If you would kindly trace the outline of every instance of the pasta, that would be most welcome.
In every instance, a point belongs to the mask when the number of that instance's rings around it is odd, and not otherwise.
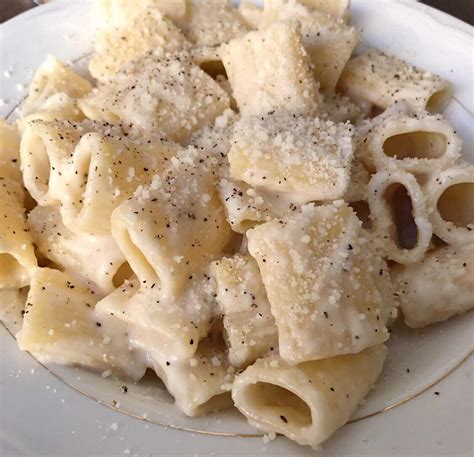
[[[460,247],[474,242],[474,166],[467,164],[461,164],[442,171],[438,174],[434,174],[425,186],[424,191],[427,197],[430,217],[434,233],[444,241],[454,246]]]
[[[110,292],[123,283],[132,273],[122,254],[110,235],[92,235],[85,233],[74,233],[65,227],[58,209],[54,207],[46,207],[38,206],[31,211],[28,216],[28,223],[34,243],[40,253],[66,271],[77,271],[89,282],[97,284],[99,291],[105,293]]]
[[[122,27],[109,27],[97,30],[94,42],[95,53],[89,65],[89,69],[92,75],[100,80],[105,80],[132,62],[145,56],[150,53],[159,57],[182,49],[187,46],[187,41],[177,27],[168,19],[155,9],[149,8],[141,11],[128,23]],[[117,42],[122,44],[125,40],[128,46],[117,46]]]
[[[23,322],[23,317],[26,300],[27,287],[21,289],[15,288],[4,288],[0,289],[0,321],[4,323],[11,332],[16,333],[20,330]]]
[[[99,234],[110,233],[110,217],[114,209],[133,195],[137,188],[151,183],[156,173],[164,169],[168,161],[177,148],[173,145],[159,142],[150,142],[139,143],[127,140],[120,136],[114,138],[109,135],[94,132],[82,136],[74,151],[67,175],[67,187],[62,200],[61,212],[66,226],[72,230]],[[97,195],[102,195],[102,199],[97,199]]]
[[[175,399],[176,403],[185,414],[192,417],[230,407],[232,403],[230,391],[235,371],[229,364],[225,356],[225,347],[219,331],[211,330],[208,336],[202,341],[193,357],[184,361],[172,360],[156,346],[156,342],[140,333],[135,334],[132,332],[131,340],[133,345],[147,353],[151,365],[165,384],[169,392]]]
[[[340,200],[341,205],[330,204],[317,207],[313,205],[303,206],[300,212],[263,224],[248,231],[248,250],[258,263],[278,330],[280,357],[291,364],[330,357],[341,354],[357,352],[387,340],[388,334],[380,315],[383,307],[382,298],[367,267],[362,253],[369,241],[360,233],[360,223],[351,209]]]
[[[224,258],[212,264],[211,271],[217,284],[217,301],[223,316],[223,322],[229,348],[229,360],[231,364],[238,367],[252,363],[259,357],[276,348],[278,344],[278,337],[276,328],[264,287],[261,281],[257,263],[249,256],[237,255],[231,258]]]
[[[362,33],[350,23],[349,0],[263,0],[262,7],[245,0],[235,9],[229,0],[94,0],[95,33],[86,76],[50,55],[37,69],[18,118],[0,119],[0,320],[15,334],[19,348],[46,364],[76,365],[110,377],[140,382],[147,370],[160,378],[179,410],[191,418],[235,406],[252,425],[270,437],[277,432],[303,445],[317,446],[345,424],[376,383],[387,355],[386,343],[400,313],[400,323],[417,329],[462,314],[474,307],[474,165],[462,160],[462,140],[441,112],[453,93],[449,81],[375,49],[353,56]]]
[[[151,8],[157,10],[174,21],[178,21],[183,19],[186,13],[186,0],[142,0],[138,3],[133,3],[128,0],[98,0],[94,2],[94,18],[97,29],[111,28],[120,28],[125,26],[135,19],[135,17],[143,12],[147,8]]]
[[[52,56],[48,56],[36,71],[29,89],[29,94],[22,106],[22,113],[24,116],[32,113],[36,111],[40,111],[44,103],[51,96],[57,93],[63,93],[72,98],[79,98],[90,92],[92,88],[91,84],[85,79],[75,73],[59,60]]]
[[[384,247],[389,258],[401,264],[408,264],[418,262],[425,254],[430,244],[433,229],[429,220],[424,196],[418,183],[414,176],[397,168],[393,168],[376,173],[370,180],[368,191],[368,201],[375,229],[383,241]]]
[[[103,329],[101,323],[94,320],[93,308],[97,300],[96,295],[88,286],[78,283],[73,277],[55,270],[40,268],[33,275],[27,299],[22,328],[17,337],[20,349],[30,352],[44,363],[51,361],[63,364],[77,364],[104,371],[112,369],[137,379],[144,375],[144,365],[134,360],[134,355],[123,336],[110,335],[107,329]]]
[[[40,119],[35,119],[25,125],[20,146],[21,166],[25,186],[33,197],[40,205],[59,204],[65,192],[67,181],[67,171],[75,148],[79,142],[82,133],[89,129],[79,127],[69,122],[61,122],[57,121],[47,122]]]
[[[10,125],[4,120],[0,118],[0,179],[11,179],[17,181],[21,181],[22,177],[20,170],[19,150],[20,138],[17,130],[14,126]]]
[[[389,107],[392,103],[403,100],[408,102],[417,109],[433,112],[441,112],[450,100],[452,91],[449,83],[438,76],[414,67],[395,57],[383,53],[377,50],[371,50],[366,53],[349,61],[339,81],[339,88],[356,102],[372,105],[379,109],[384,110]]]
[[[356,354],[343,355],[322,360],[305,362],[298,365],[290,365],[276,356],[260,359],[241,374],[236,377],[232,391],[232,396],[235,404],[252,425],[263,431],[280,433],[301,444],[316,446],[325,440],[347,421],[359,403],[371,389],[381,371],[387,349],[382,345],[378,345]]]
[[[313,64],[313,73],[315,78],[320,84],[321,90],[329,92],[333,92],[344,68],[354,48],[359,40],[359,32],[353,27],[348,26],[326,12],[321,12],[319,6],[323,6],[322,10],[326,10],[323,5],[311,5],[311,1],[305,2],[308,8],[294,0],[266,0],[263,15],[258,27],[264,28],[273,23],[278,21],[295,19],[300,23],[302,42]]]
[[[22,118],[17,122],[18,128],[22,134],[30,122],[34,120],[41,120],[46,122],[61,121],[71,121],[75,123],[79,123],[85,120],[85,117],[81,110],[77,107],[77,100],[72,98],[64,92],[57,92],[46,99],[42,104],[40,110]]]
[[[370,168],[380,170],[393,166],[415,173],[428,173],[436,169],[443,169],[453,164],[460,158],[462,142],[453,129],[440,115],[430,115],[424,112],[415,112],[408,114],[392,115],[386,119],[375,123],[368,134],[363,140],[360,152],[366,165]]]
[[[134,328],[139,336],[145,335],[148,340],[153,341],[153,345],[173,360],[187,360],[195,354],[200,340],[206,337],[213,323],[215,311],[214,290],[208,276],[200,276],[190,282],[189,286],[178,298],[166,296],[159,287],[152,284],[139,288],[138,283],[134,281],[125,284],[101,300],[96,307],[97,316],[111,320],[109,315],[127,324],[128,333]]]
[[[221,47],[221,54],[223,63],[233,90],[234,95],[241,113],[247,115],[262,115],[274,110],[282,109],[292,112],[299,112],[310,113],[316,110],[320,101],[320,97],[317,84],[312,77],[309,58],[302,44],[296,24],[276,23],[264,30],[249,33],[244,38],[236,39]]]
[[[343,196],[348,186],[350,161],[353,153],[351,128],[346,125],[299,116],[275,113],[270,113],[263,117],[244,117],[236,123],[229,158],[231,178],[242,180],[253,186],[258,186],[264,189],[284,193],[290,200],[300,203],[305,203],[316,200],[328,200],[337,199]]]
[[[419,263],[400,266],[394,271],[393,276],[399,292],[401,309],[403,313],[405,323],[409,326],[414,328],[421,327],[445,320],[454,315],[463,313],[474,307],[474,244],[464,245],[461,250],[450,246],[444,247],[429,253]]]
[[[24,201],[25,198],[23,189],[19,183],[11,179],[0,177],[0,213],[1,217],[0,224],[0,289],[7,288],[20,288],[28,285],[31,273],[37,265],[31,237],[26,224]]]
[[[214,259],[233,240],[232,232],[224,217],[224,211],[213,187],[212,164],[199,161],[195,150],[191,149],[184,153],[180,160],[175,157],[174,163],[163,174],[163,180],[158,182],[121,205],[112,213],[112,235],[141,282],[149,284],[155,283],[160,285],[166,295],[174,295],[182,291],[186,283],[193,278],[193,273],[198,272]]]
[[[230,106],[228,97],[218,84],[198,67],[192,63],[190,58],[179,53],[169,58],[161,59],[151,56],[147,59],[132,63],[107,81],[101,84],[89,95],[79,100],[79,106],[90,119],[118,124],[122,123],[127,128],[135,127],[139,132],[154,131],[157,137],[177,141],[186,141],[194,132],[211,123]]]
[[[226,0],[188,0],[186,14],[183,20],[178,21],[180,26],[188,39],[199,46],[217,46],[223,43],[246,34],[248,30],[238,12],[232,8],[230,1]]]

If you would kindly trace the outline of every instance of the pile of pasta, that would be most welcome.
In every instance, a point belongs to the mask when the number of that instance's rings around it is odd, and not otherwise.
[[[98,0],[95,5],[97,30],[87,78],[50,55],[37,70],[17,124],[0,123],[0,298],[3,320],[22,326],[17,335],[18,346],[43,362],[79,365],[113,376],[140,380],[147,368],[155,370],[185,415],[196,416],[234,404],[250,423],[262,431],[280,433],[304,445],[317,446],[345,424],[376,381],[383,367],[390,330],[400,308],[406,326],[423,327],[469,310],[474,304],[474,166],[461,159],[462,141],[440,113],[452,96],[448,81],[374,49],[352,56],[361,34],[350,23],[348,0],[265,0],[263,9],[243,0],[237,10],[224,0]]]

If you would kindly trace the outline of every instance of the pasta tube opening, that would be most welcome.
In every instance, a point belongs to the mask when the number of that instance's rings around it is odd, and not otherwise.
[[[387,156],[399,159],[411,158],[426,159],[434,159],[442,157],[446,150],[447,144],[447,139],[445,135],[436,132],[422,131],[412,131],[395,135],[387,139],[383,145],[383,151]]]
[[[438,91],[434,92],[431,96],[427,101],[426,106],[426,110],[431,113],[442,112],[449,102],[452,96],[452,91],[449,85],[446,85],[444,88]]]
[[[140,279],[146,283],[149,279],[150,284],[157,281],[157,274],[154,268],[147,258],[144,252],[134,242],[129,230],[125,228],[121,228],[120,233],[114,233],[115,238],[127,259],[129,260],[131,269],[135,272]]]
[[[430,210],[430,217],[434,233],[446,243],[455,246],[461,246],[474,243],[474,166],[466,163],[460,163],[459,165],[449,168],[431,176],[430,180],[424,185],[424,190]]]
[[[116,271],[112,279],[113,286],[117,288],[117,287],[121,286],[124,282],[132,277],[133,273],[133,271],[130,266],[128,262],[124,262]]]
[[[201,416],[209,413],[216,412],[223,409],[229,408],[232,404],[231,396],[229,392],[226,392],[212,396],[206,401],[198,406],[195,410],[193,416]]]
[[[376,233],[383,247],[386,251],[388,258],[402,264],[409,264],[417,262],[422,259],[430,244],[433,232],[433,227],[428,217],[428,211],[423,193],[417,180],[412,174],[397,168],[391,168],[385,171],[380,171],[373,176],[369,184],[368,201],[370,209],[372,222]]]
[[[264,382],[256,382],[258,383],[248,385],[243,393],[243,397],[257,410],[271,423],[277,423],[281,422],[281,425],[287,427],[306,427],[312,425],[312,417],[310,408],[304,400],[296,394],[287,389],[272,383]]]
[[[469,226],[474,226],[474,182],[466,182],[464,183],[458,183],[446,188],[440,197],[437,204],[437,208],[443,220],[452,223],[457,227],[469,228]]]
[[[392,230],[392,237],[395,241],[398,247],[402,249],[414,249],[418,242],[418,231],[413,214],[413,206],[411,198],[405,186],[399,183],[394,183],[387,187],[384,193],[384,197],[390,209],[393,223]]]

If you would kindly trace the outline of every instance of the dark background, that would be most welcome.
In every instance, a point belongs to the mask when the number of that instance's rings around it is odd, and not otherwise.
[[[474,0],[424,0],[421,2],[441,10],[461,19],[469,24],[474,25]],[[34,6],[33,0],[0,0],[0,22],[3,22],[12,17]]]

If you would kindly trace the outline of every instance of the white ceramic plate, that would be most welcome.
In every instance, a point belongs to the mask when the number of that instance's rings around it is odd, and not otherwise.
[[[280,438],[266,446],[260,437],[241,436],[255,433],[235,410],[195,419],[186,418],[173,407],[171,398],[157,382],[141,382],[138,386],[129,385],[127,396],[121,393],[121,382],[101,377],[83,370],[53,366],[46,369],[28,355],[19,352],[10,333],[1,326],[0,341],[2,356],[0,378],[0,450],[6,455],[78,455],[83,456],[128,454],[147,455],[210,455],[255,455],[265,449],[272,455],[308,455],[314,452]],[[353,422],[345,427],[329,441],[318,455],[401,455],[468,454],[472,451],[473,389],[470,377],[473,364],[468,355],[472,353],[474,316],[473,312],[421,331],[412,331],[400,326],[396,328],[389,343],[389,357],[377,387],[352,418]],[[474,133],[472,127],[473,95],[472,32],[469,26],[437,11],[412,2],[353,0],[353,20],[363,31],[363,45],[376,46],[447,78],[455,84],[455,99],[445,112],[465,141],[464,155],[473,162]],[[92,28],[89,16],[90,0],[56,2],[30,11],[1,26],[0,115],[15,117],[14,109],[24,96],[24,90],[35,69],[50,52],[81,70],[91,47]],[[91,398],[110,407],[97,404]]]

